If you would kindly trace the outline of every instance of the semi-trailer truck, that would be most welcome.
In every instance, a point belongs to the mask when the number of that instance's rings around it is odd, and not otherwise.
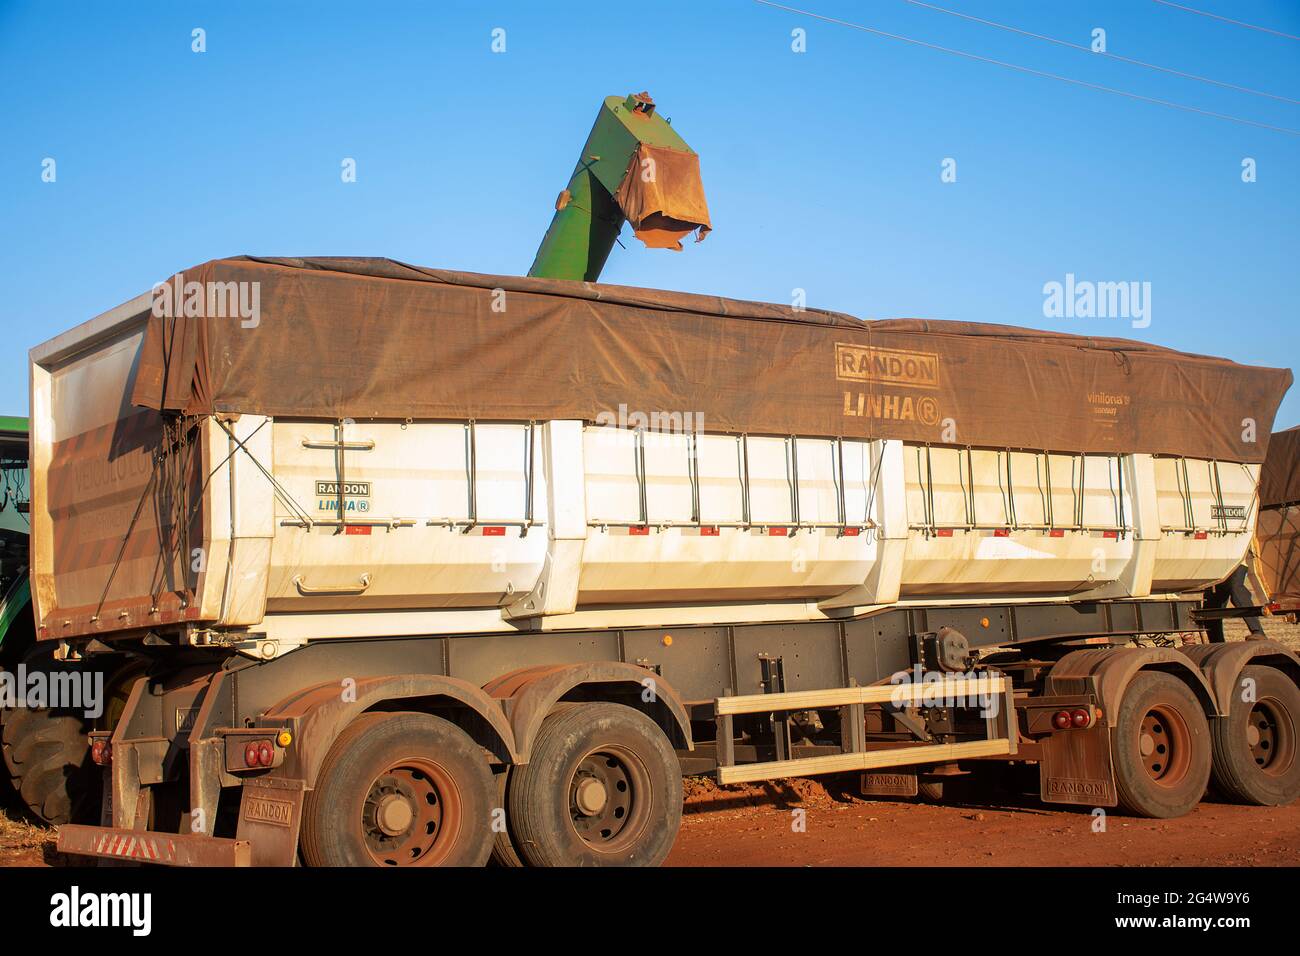
[[[116,727],[89,743],[111,791],[103,826],[60,828],[59,847],[70,853],[177,863],[472,864],[497,854],[533,865],[661,862],[679,825],[682,773],[712,774],[722,783],[859,771],[866,789],[912,787],[918,772],[992,759],[1037,765],[1042,799],[1162,817],[1188,812],[1213,780],[1231,798],[1271,806],[1295,799],[1300,783],[1294,748],[1300,661],[1275,642],[1200,643],[1199,592],[1240,565],[1253,534],[1261,450],[1228,424],[1254,417],[1265,434],[1291,375],[1147,346],[950,322],[862,322],[840,315],[649,290],[426,270],[381,260],[232,260],[185,271],[198,290],[260,284],[261,320],[156,315],[149,292],[32,351],[32,578],[39,636],[66,658],[125,651],[149,662]]]

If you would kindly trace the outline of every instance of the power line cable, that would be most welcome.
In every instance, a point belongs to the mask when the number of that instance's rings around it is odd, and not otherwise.
[[[847,21],[776,3],[771,0],[754,0],[754,2],[787,12],[804,16],[957,56],[999,66],[1019,72],[1051,79],[1094,90],[1240,124],[1300,137],[1300,130],[1278,126],[1134,93],[1023,66],[964,51],[954,49]]]
[[[1075,43],[1054,37],[1036,33],[1005,24],[963,13],[918,0],[903,0],[903,2],[1024,36],[1063,46],[1173,75],[1241,92],[1299,105],[1300,100],[1220,81],[1101,50],[1094,50],[1089,46]]]
[[[1229,18],[1165,0],[1153,0],[1155,2],[1190,13],[1217,20],[1258,31],[1275,35],[1287,39],[1300,41],[1300,36],[1289,34],[1269,28]]]

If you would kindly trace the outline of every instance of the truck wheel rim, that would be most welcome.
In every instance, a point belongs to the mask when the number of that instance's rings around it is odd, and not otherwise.
[[[1253,762],[1262,771],[1271,775],[1281,775],[1289,770],[1294,760],[1295,742],[1294,726],[1291,716],[1281,702],[1271,698],[1266,698],[1255,703],[1249,714],[1246,729],[1247,742]]]
[[[1170,788],[1178,786],[1186,777],[1190,763],[1191,747],[1190,732],[1181,714],[1171,707],[1158,705],[1149,710],[1142,720],[1138,734],[1138,754],[1148,775],[1157,785]]]
[[[435,762],[422,758],[407,758],[393,764],[372,782],[362,806],[360,824],[367,851],[376,864],[383,866],[435,866],[446,860],[456,840],[462,818],[462,803],[459,791],[449,773]]]
[[[605,746],[588,754],[579,761],[569,782],[568,793],[569,814],[575,831],[581,840],[594,851],[605,853],[617,853],[631,847],[643,831],[650,809],[650,778],[642,761],[628,749],[615,746]]]

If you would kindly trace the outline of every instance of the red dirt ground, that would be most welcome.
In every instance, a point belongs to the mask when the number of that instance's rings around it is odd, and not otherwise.
[[[982,794],[952,805],[932,805],[916,801],[855,797],[846,790],[853,780],[828,781],[829,787],[810,780],[776,781],[768,785],[721,788],[702,778],[687,780],[687,800],[680,835],[666,863],[670,866],[1289,866],[1300,864],[1300,802],[1281,808],[1247,807],[1206,801],[1187,816],[1173,820],[1145,820],[1108,813],[1105,832],[1093,832],[1094,818],[1088,810],[1044,806],[1031,796]],[[804,809],[805,831],[794,831],[794,810]]]

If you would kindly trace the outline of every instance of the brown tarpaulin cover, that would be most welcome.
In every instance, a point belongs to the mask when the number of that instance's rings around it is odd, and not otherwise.
[[[807,436],[888,438],[935,443],[1077,452],[1144,452],[1247,462],[1261,461],[1266,443],[1245,441],[1244,418],[1266,437],[1292,376],[1289,370],[1255,368],[1118,339],[1082,337],[999,326],[910,319],[864,322],[838,313],[629,287],[433,270],[382,259],[263,259],[244,257],[211,261],[182,274],[209,291],[218,283],[258,283],[260,313],[256,324],[221,316],[151,319],[132,400],[137,405],[203,414],[215,411],[326,418],[427,418],[497,420],[595,419],[601,412],[699,413],[704,431]]]
[[[1289,504],[1300,504],[1300,425],[1271,435],[1267,455],[1261,472],[1260,499],[1262,507],[1274,507]]]
[[[640,143],[614,197],[638,238],[648,247],[682,250],[681,239],[698,228],[698,242],[712,229],[700,173],[698,154]]]
[[[1300,605],[1300,426],[1274,434],[1271,438],[1261,477],[1259,514],[1256,545],[1261,576],[1272,600],[1292,609]]]

